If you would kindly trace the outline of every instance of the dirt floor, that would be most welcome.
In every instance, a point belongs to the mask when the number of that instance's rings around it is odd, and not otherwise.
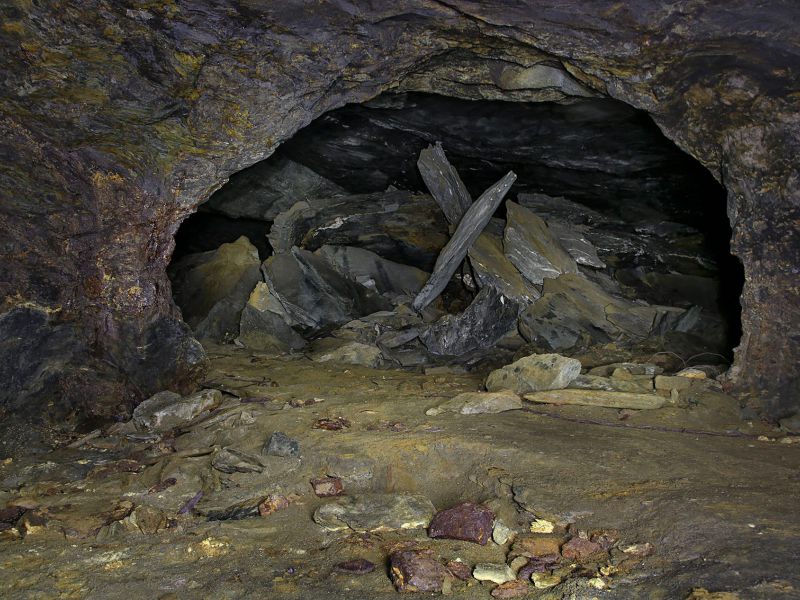
[[[609,553],[594,562],[564,561],[557,569],[564,582],[548,589],[530,588],[528,598],[688,598],[696,588],[735,595],[706,595],[696,590],[694,598],[800,598],[800,510],[800,446],[767,425],[742,421],[735,401],[704,382],[685,402],[650,411],[535,405],[499,414],[426,416],[426,411],[461,392],[479,390],[483,377],[440,369],[428,374],[314,363],[304,358],[259,356],[228,346],[213,349],[207,385],[227,392],[222,405],[171,436],[147,436],[122,426],[48,453],[7,458],[0,468],[0,505],[24,512],[15,526],[0,531],[0,595],[4,598],[130,599],[135,598],[388,598],[397,595],[386,567],[389,554],[400,548],[428,548],[445,562],[459,558],[466,564],[507,562],[510,545],[429,539],[424,528],[395,531],[327,531],[311,518],[317,507],[340,499],[315,497],[309,481],[322,476],[340,477],[346,494],[424,494],[439,511],[465,500],[486,503],[506,525],[523,536],[537,518],[552,522],[563,539],[585,532],[605,532],[617,539]],[[261,472],[224,473],[210,464],[225,446],[259,457],[267,437],[279,430],[299,442],[301,458],[263,457]],[[494,584],[453,579],[443,592],[462,598],[489,598]],[[376,570],[362,575],[338,573],[333,565],[358,557],[376,563]],[[261,517],[252,508],[267,496],[285,498],[290,506]],[[346,419],[340,431],[314,428],[319,419]],[[195,506],[186,504],[203,491]]]

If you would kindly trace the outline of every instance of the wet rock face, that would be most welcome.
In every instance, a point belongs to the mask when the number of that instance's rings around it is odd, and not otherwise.
[[[72,352],[98,358],[97,376],[85,376],[83,359],[43,359],[42,370],[15,370],[13,401],[24,403],[45,371],[61,382],[81,379],[85,392],[74,397],[96,398],[94,412],[115,411],[121,397],[139,401],[161,388],[184,388],[201,373],[202,356],[176,318],[165,271],[178,225],[232,173],[264,158],[298,129],[329,109],[370,99],[389,87],[471,98],[542,100],[610,96],[653,114],[660,128],[726,184],[734,250],[743,261],[747,279],[743,295],[743,337],[732,373],[732,384],[773,416],[782,417],[797,408],[800,361],[800,289],[796,273],[800,251],[800,195],[796,162],[787,158],[800,154],[800,99],[791,93],[796,82],[797,8],[790,3],[761,6],[740,0],[714,6],[694,1],[676,15],[668,5],[640,0],[621,7],[611,4],[453,1],[439,4],[410,0],[345,8],[334,1],[309,8],[303,2],[211,4],[194,0],[139,6],[95,0],[0,7],[0,113],[0,230],[3,236],[0,287],[5,316],[22,307],[41,307],[48,316],[35,330],[42,347],[58,347],[68,326]],[[13,358],[18,346],[3,344],[2,361]],[[103,386],[116,388],[119,393],[100,393]]]

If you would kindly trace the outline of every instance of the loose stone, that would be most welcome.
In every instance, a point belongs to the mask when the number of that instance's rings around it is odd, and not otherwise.
[[[362,496],[344,497],[318,508],[313,515],[314,522],[329,530],[334,531],[348,529],[360,532],[372,532],[401,530],[428,527],[435,510],[430,500],[421,495],[401,494],[367,494]]]
[[[561,553],[565,558],[580,561],[584,561],[592,558],[604,553],[603,547],[599,544],[580,537],[574,537],[563,545],[561,549]]]
[[[260,517],[264,517],[283,509],[288,508],[289,502],[285,496],[278,494],[272,494],[257,506]]]
[[[495,517],[493,512],[485,506],[469,502],[465,502],[449,509],[438,512],[431,522],[429,530],[429,537],[437,538],[453,539],[472,542],[483,545],[487,543],[492,531],[492,525]]]
[[[341,573],[352,575],[363,575],[372,572],[376,568],[375,564],[365,559],[354,559],[347,561],[341,562],[334,565],[334,571]]]
[[[451,573],[428,551],[401,551],[391,554],[389,561],[391,578],[396,589],[400,592],[441,592],[445,580]]]
[[[268,439],[262,453],[268,455],[286,457],[297,457],[300,455],[299,442],[291,438],[283,432],[275,431]]]
[[[447,570],[456,578],[462,581],[466,581],[470,579],[472,575],[472,570],[467,564],[458,560],[448,561],[446,565]]]
[[[483,563],[479,563],[474,568],[472,573],[474,578],[480,581],[490,581],[497,584],[501,584],[516,579],[515,574],[509,566],[505,564]]]
[[[558,556],[560,554],[561,538],[553,536],[527,536],[519,539],[515,542],[512,548],[512,553],[528,557],[540,557],[554,555]]]
[[[324,477],[311,480],[311,485],[316,496],[321,497],[330,497],[342,495],[344,492],[344,488],[341,479],[337,477]]]
[[[530,576],[535,588],[542,589],[553,587],[561,583],[562,579],[560,576],[547,573],[534,573]]]
[[[557,354],[543,354],[524,357],[511,364],[490,373],[486,381],[486,387],[487,391],[511,390],[519,394],[524,394],[531,392],[560,389],[565,387],[580,374],[581,364],[578,360],[561,356]]]
[[[504,600],[520,598],[528,594],[529,590],[529,586],[527,582],[519,580],[504,582],[491,591],[491,597]]]
[[[331,431],[339,431],[348,428],[352,425],[349,420],[342,417],[337,417],[335,418],[323,418],[318,420],[314,423],[313,428]]]

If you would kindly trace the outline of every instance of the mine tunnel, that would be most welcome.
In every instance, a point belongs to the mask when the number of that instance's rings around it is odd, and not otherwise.
[[[800,591],[800,186],[798,3],[497,1],[237,0],[0,1],[0,598],[368,600],[444,596],[468,600],[789,599]]]
[[[178,230],[170,272],[176,303],[199,339],[213,343],[233,342],[260,351],[306,351],[318,358],[342,358],[370,366],[422,369],[447,364],[471,367],[486,361],[497,364],[533,350],[574,355],[612,351],[627,360],[650,357],[673,371],[702,364],[718,375],[728,368],[741,333],[739,297],[744,280],[740,263],[730,252],[725,190],[706,169],[666,139],[648,115],[618,101],[596,97],[537,103],[468,100],[430,94],[388,94],[326,113],[294,135],[269,158],[231,176]],[[449,236],[448,224],[417,165],[420,153],[438,143],[474,200],[510,169],[518,178],[428,314],[418,322],[384,313],[407,309],[428,278]],[[449,348],[421,330],[448,315],[463,315],[483,287],[490,287],[516,304],[523,317],[508,320],[488,309],[465,329],[446,334],[459,340]],[[265,294],[275,303],[289,303],[305,312],[306,321],[284,314],[279,336],[273,320],[255,319]],[[608,302],[643,312],[637,330],[587,313]],[[293,248],[323,258],[312,273],[275,254],[290,254]],[[516,238],[516,230],[529,237],[540,218],[553,248],[533,246]],[[287,277],[286,270],[309,281],[292,290],[275,288]],[[310,314],[323,300],[332,303],[326,314]],[[581,276],[564,286],[558,276],[565,273]],[[355,324],[379,333],[354,334]],[[558,323],[546,315],[549,309],[558,313]],[[563,254],[568,259],[557,266],[551,263]],[[341,277],[358,289],[341,287]]]

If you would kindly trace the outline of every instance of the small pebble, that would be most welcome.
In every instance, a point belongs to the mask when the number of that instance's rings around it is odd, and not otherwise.
[[[476,579],[480,581],[490,581],[497,584],[501,584],[516,579],[515,574],[509,566],[505,564],[485,563],[479,563],[474,567],[472,575]]]
[[[546,589],[557,585],[561,583],[562,579],[560,576],[546,573],[534,573],[530,576],[535,588],[540,589]]]
[[[314,492],[317,497],[332,497],[342,495],[344,492],[344,488],[341,479],[337,477],[324,477],[311,480],[311,484]]]
[[[519,580],[514,580],[501,584],[492,590],[491,597],[503,600],[520,598],[528,594],[529,590],[529,586],[527,582]]]
[[[355,575],[363,575],[371,572],[376,568],[375,564],[365,559],[356,559],[337,563],[334,567],[334,571],[341,573]]]

